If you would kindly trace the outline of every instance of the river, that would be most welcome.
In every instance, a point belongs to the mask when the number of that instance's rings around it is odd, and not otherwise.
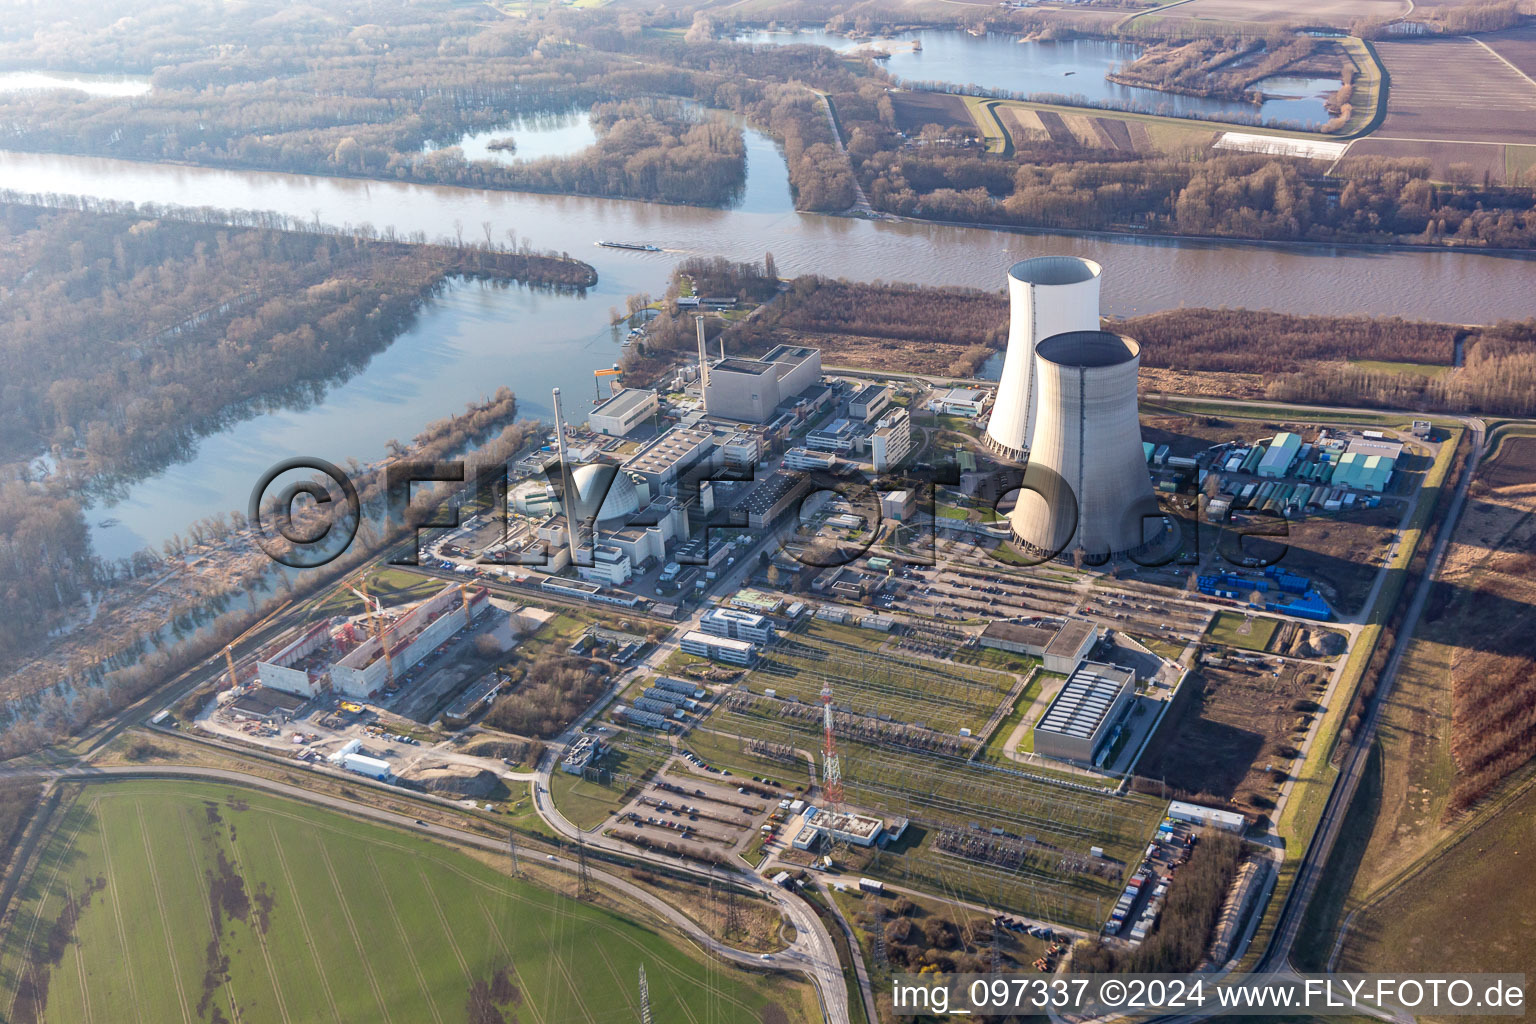
[[[1010,262],[1044,252],[1086,256],[1105,264],[1105,312],[1128,315],[1182,306],[1267,308],[1299,313],[1359,313],[1462,322],[1484,322],[1532,316],[1533,263],[1520,258],[1455,252],[1382,251],[1033,233],[797,213],[792,208],[784,159],[769,138],[748,131],[748,182],[737,205],[721,210],[569,196],[555,196],[0,151],[0,188],[173,205],[275,210],[299,218],[452,236],[457,220],[470,238],[488,221],[497,240],[510,229],[536,246],[567,251],[597,267],[600,283],[580,298],[519,287],[456,285],[427,307],[412,329],[316,406],[258,416],[202,440],[194,457],[129,487],[120,502],[90,511],[98,554],[118,558],[145,544],[156,545],[202,515],[244,507],[250,487],[265,467],[294,454],[369,461],[382,455],[388,438],[408,439],[423,425],[504,384],[517,392],[524,415],[549,418],[548,390],[557,383],[571,397],[570,415],[577,419],[592,395],[592,370],[619,357],[618,337],[607,327],[608,311],[636,291],[663,292],[671,266],[690,254],[755,260],[772,251],[783,276],[812,272],[855,279],[1001,288]],[[596,248],[599,238],[651,242],[665,251],[645,253]]]

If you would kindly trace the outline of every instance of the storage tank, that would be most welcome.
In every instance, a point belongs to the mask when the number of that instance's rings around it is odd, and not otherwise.
[[[1101,266],[1093,261],[1076,257],[1042,256],[1015,263],[1009,270],[1010,320],[1008,343],[994,407],[988,424],[986,442],[993,452],[1018,461],[1029,448],[1034,429],[1033,407],[1037,394],[1033,379],[1036,346],[1045,339],[1068,332],[1094,332],[1099,328]]]
[[[1009,519],[1016,539],[1029,553],[1048,558],[1067,554],[1093,564],[1146,550],[1163,535],[1163,523],[1142,453],[1136,390],[1140,346],[1128,336],[1095,330],[1060,333],[1037,343],[1033,371],[1039,400],[1025,486]]]

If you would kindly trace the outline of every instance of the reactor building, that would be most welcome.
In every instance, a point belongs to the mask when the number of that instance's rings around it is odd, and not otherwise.
[[[1037,418],[1034,411],[1039,397],[1035,377],[1036,346],[1047,338],[1068,332],[1095,331],[1099,328],[1101,265],[1090,260],[1063,256],[1044,256],[1016,262],[1009,270],[1010,324],[1004,364],[985,439],[989,448],[1006,459],[1022,461],[1031,444]]]
[[[1048,559],[1067,554],[1093,564],[1142,552],[1163,539],[1165,527],[1145,463],[1137,409],[1138,343],[1123,335],[1098,329],[1057,333],[1036,343],[1030,377],[1035,397],[1027,467],[1017,503],[1009,517],[1015,541],[1028,552]]]

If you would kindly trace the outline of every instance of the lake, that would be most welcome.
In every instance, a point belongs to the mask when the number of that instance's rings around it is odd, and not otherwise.
[[[938,83],[1029,95],[1046,94],[1079,98],[1079,102],[1164,115],[1253,118],[1299,127],[1322,125],[1329,119],[1322,100],[1341,86],[1339,80],[1333,79],[1324,93],[1307,78],[1269,78],[1255,87],[1276,97],[1259,106],[1239,101],[1178,95],[1157,90],[1111,83],[1104,76],[1142,55],[1140,44],[1098,39],[1020,41],[1017,36],[993,33],[978,37],[965,32],[936,30],[902,34],[879,44],[892,52],[884,66],[903,83]],[[815,44],[842,51],[857,50],[871,45],[818,29],[795,32],[752,32],[736,37],[739,42],[770,45]],[[921,43],[920,51],[905,44],[913,40]]]

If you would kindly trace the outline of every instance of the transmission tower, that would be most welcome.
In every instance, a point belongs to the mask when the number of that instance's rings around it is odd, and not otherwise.
[[[824,799],[831,811],[842,812],[844,796],[840,763],[836,749],[833,725],[833,712],[831,683],[829,679],[823,686],[821,693],[824,710],[824,752],[823,785]]]
[[[591,891],[591,882],[585,846],[578,838],[576,842],[578,867],[577,898],[585,898]]]
[[[512,874],[516,876],[521,876],[521,871],[516,838],[515,831],[509,830],[508,841],[508,846],[511,863]]]
[[[646,975],[643,963],[639,967],[639,989],[641,1009],[641,1024],[652,1024],[652,1019]]]
[[[738,898],[735,889],[728,886],[726,892],[726,899],[724,925],[724,936],[727,937],[744,931],[741,925]]]

